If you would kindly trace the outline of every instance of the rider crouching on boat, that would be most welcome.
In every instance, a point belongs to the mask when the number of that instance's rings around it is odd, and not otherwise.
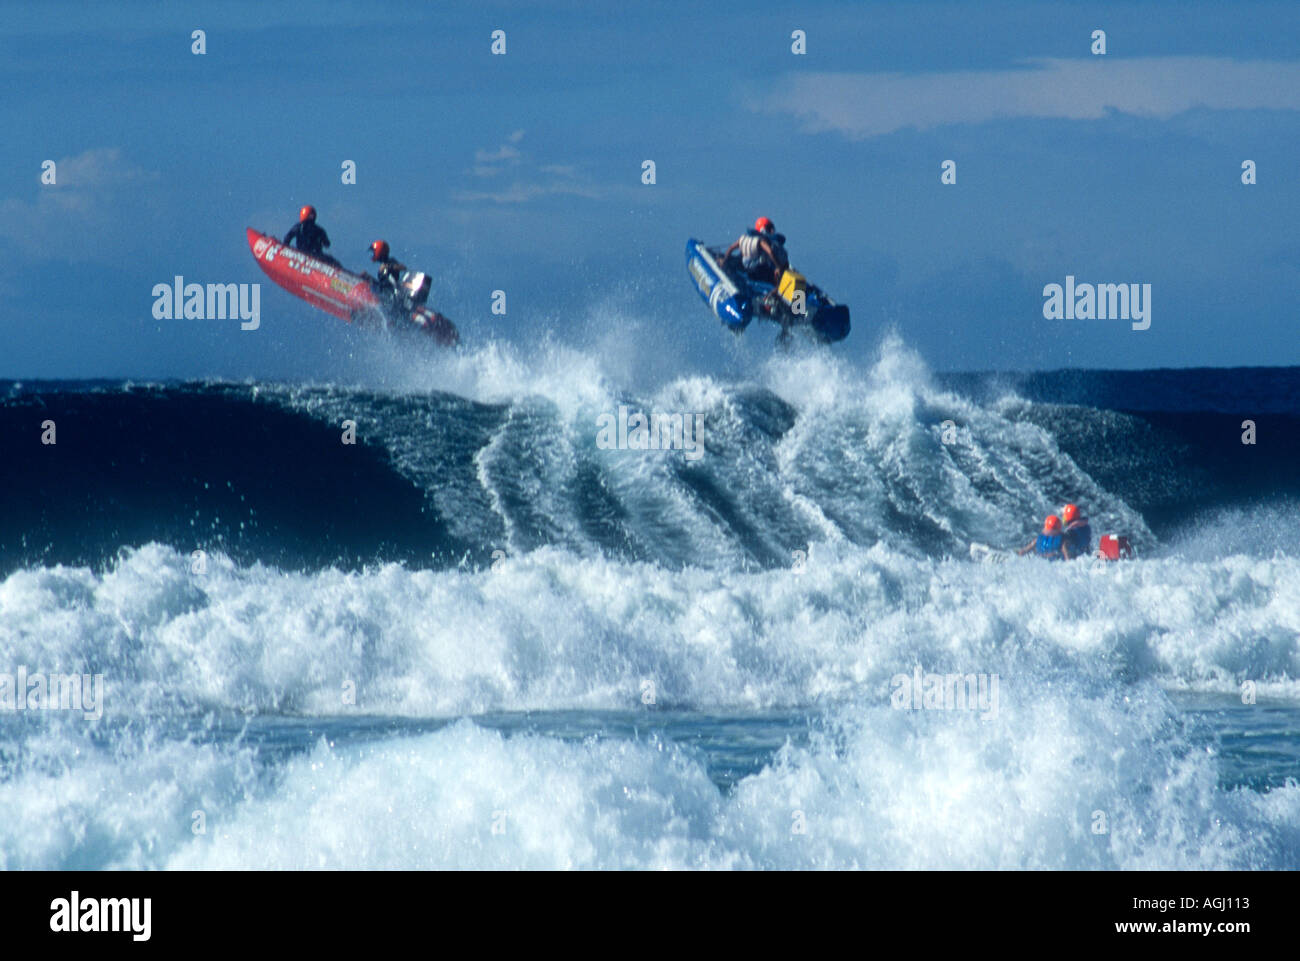
[[[722,254],[719,263],[724,264],[734,251],[739,250],[742,268],[749,279],[778,284],[781,276],[790,264],[784,246],[785,236],[776,233],[773,222],[765,216],[757,219],[753,228],[748,230]]]

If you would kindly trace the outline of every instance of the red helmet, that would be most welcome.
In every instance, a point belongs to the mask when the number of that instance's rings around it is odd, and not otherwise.
[[[300,209],[299,216],[300,222],[315,221],[317,216],[316,209],[310,205],[305,205]]]
[[[1061,519],[1065,524],[1069,524],[1078,518],[1079,511],[1077,505],[1071,503],[1064,506],[1061,513]]]
[[[754,229],[761,233],[773,232],[775,229],[774,223],[768,218],[764,216],[757,219],[754,225]]]
[[[1043,534],[1050,534],[1058,532],[1061,528],[1061,519],[1055,515],[1048,515],[1045,519],[1043,529]]]
[[[376,240],[370,246],[372,261],[378,261],[388,257],[390,250],[389,244],[383,240]]]

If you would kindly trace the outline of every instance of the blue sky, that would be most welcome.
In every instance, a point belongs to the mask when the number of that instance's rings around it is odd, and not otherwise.
[[[853,309],[854,333],[833,350],[865,361],[889,328],[939,370],[1300,364],[1294,302],[1300,279],[1300,66],[1300,4],[1088,4],[658,3],[633,6],[565,3],[367,4],[0,4],[0,107],[6,133],[0,164],[0,377],[311,377],[349,333],[270,284],[249,257],[243,227],[285,231],[302,203],[314,203],[342,261],[359,268],[368,241],[383,235],[404,261],[435,273],[431,302],[457,321],[470,345],[494,339],[526,345],[546,336],[585,347],[630,323],[654,329],[699,371],[726,362],[729,341],[692,290],[682,261],[687,236],[725,242],[761,213],[786,232],[794,264]],[[178,273],[195,282],[262,282],[262,331],[241,333],[236,322],[154,320],[150,290]],[[1045,321],[1042,288],[1070,274],[1085,282],[1152,284],[1152,329],[1134,333],[1124,321]],[[508,315],[490,314],[491,290],[507,290]],[[58,162],[59,184],[40,185],[41,161]],[[1107,56],[1089,54],[1092,30],[1107,31]],[[490,33],[506,30],[507,55],[490,55]],[[190,32],[206,30],[207,55],[190,54]],[[957,161],[957,185],[940,184],[940,163]],[[1257,162],[1258,184],[1240,184],[1242,160]],[[790,53],[792,30],[807,32],[807,55]],[[358,184],[339,182],[344,159],[357,162]],[[640,183],[642,160],[656,161],[657,184]]]

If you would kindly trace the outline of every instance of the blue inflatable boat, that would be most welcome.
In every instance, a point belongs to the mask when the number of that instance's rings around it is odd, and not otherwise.
[[[793,269],[785,271],[778,285],[747,278],[735,257],[724,265],[719,263],[721,248],[708,248],[696,239],[689,239],[686,246],[687,269],[701,297],[726,327],[736,332],[743,331],[755,316],[773,321],[781,326],[783,339],[795,328],[806,328],[818,341],[835,342],[845,338],[850,330],[849,307],[835,303],[822,291]]]

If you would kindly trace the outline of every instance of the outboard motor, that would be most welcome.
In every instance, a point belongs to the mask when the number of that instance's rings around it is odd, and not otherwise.
[[[421,306],[427,301],[431,287],[431,279],[423,272],[406,271],[402,276],[402,284],[406,291],[412,306]]]

